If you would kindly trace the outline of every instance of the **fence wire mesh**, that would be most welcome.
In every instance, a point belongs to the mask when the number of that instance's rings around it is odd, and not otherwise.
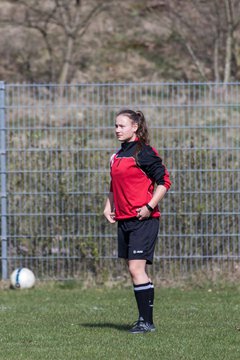
[[[160,205],[162,214],[159,237],[156,247],[154,269],[155,273],[165,277],[170,273],[181,275],[198,270],[217,268],[237,269],[240,257],[240,193],[239,189],[240,111],[240,95],[239,84],[193,83],[131,83],[127,84],[82,84],[61,86],[52,84],[5,84],[1,90],[1,182],[2,186],[1,217],[2,248],[1,257],[3,278],[18,266],[29,266],[40,278],[72,278],[88,270],[115,260],[117,256],[116,226],[108,224],[102,214],[104,204],[109,188],[109,159],[119,146],[114,133],[115,113],[124,108],[143,110],[149,125],[152,145],[157,148],[169,171],[173,186]]]

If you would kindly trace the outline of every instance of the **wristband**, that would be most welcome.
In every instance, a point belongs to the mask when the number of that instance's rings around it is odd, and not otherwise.
[[[154,209],[148,204],[145,205],[150,212],[153,212]]]

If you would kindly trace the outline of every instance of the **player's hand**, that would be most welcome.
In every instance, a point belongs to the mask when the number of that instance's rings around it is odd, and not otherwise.
[[[114,223],[116,222],[115,218],[115,214],[114,210],[113,212],[105,212],[104,210],[104,215],[106,218],[110,223]]]
[[[143,220],[149,218],[151,214],[147,207],[146,206],[142,206],[144,207],[139,208],[135,211],[137,211],[137,217],[139,220]]]

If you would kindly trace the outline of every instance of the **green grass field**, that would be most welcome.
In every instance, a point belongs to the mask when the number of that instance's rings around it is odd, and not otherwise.
[[[1,321],[0,340],[0,360],[18,360],[23,359],[34,360],[47,359],[51,360],[98,359],[153,359],[170,360],[191,359],[202,360],[206,359],[219,360],[227,360],[240,359],[240,301],[240,291],[238,287],[193,289],[189,290],[164,288],[156,289],[155,318],[156,332],[142,335],[132,335],[127,332],[128,324],[136,320],[137,314],[132,288],[116,289],[95,288],[83,290],[80,285],[69,282],[44,285],[39,285],[33,290],[1,290],[0,303],[0,317]]]

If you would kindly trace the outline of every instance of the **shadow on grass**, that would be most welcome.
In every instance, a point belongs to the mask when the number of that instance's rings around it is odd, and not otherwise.
[[[84,323],[79,325],[83,326],[81,327],[94,328],[99,328],[106,329],[106,328],[119,330],[120,331],[126,331],[130,329],[129,325],[118,324],[110,323]]]

